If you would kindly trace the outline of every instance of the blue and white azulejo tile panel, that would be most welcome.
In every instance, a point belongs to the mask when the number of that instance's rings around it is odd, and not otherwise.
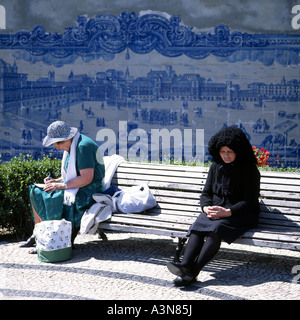
[[[236,125],[243,129],[254,146],[266,148],[271,154],[270,164],[300,166],[300,85],[299,72],[300,34],[251,34],[238,30],[231,30],[227,25],[217,25],[212,32],[194,32],[192,26],[185,26],[178,16],[165,17],[159,14],[138,15],[134,13],[123,12],[118,16],[103,14],[91,19],[79,15],[76,25],[67,27],[64,33],[50,33],[39,24],[30,31],[20,31],[13,34],[0,33],[0,150],[3,162],[20,153],[31,153],[36,159],[45,153],[57,154],[54,149],[42,147],[42,140],[50,123],[61,118],[98,142],[106,154],[117,152],[132,160],[154,160],[175,158],[180,161],[208,161],[207,142],[214,133],[224,126]],[[160,140],[162,151],[158,150]]]

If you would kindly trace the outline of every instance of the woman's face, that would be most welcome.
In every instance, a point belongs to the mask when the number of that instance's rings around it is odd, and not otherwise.
[[[72,139],[70,139],[68,140],[54,143],[55,148],[58,150],[60,150],[58,149],[64,150],[69,152],[72,141]]]
[[[224,162],[224,163],[228,164],[234,162],[236,158],[236,153],[232,150],[229,148],[225,146],[224,146],[222,147],[221,147],[219,152],[220,156]]]

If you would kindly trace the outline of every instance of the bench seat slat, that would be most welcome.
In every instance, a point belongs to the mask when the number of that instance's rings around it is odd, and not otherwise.
[[[294,235],[282,234],[279,232],[271,231],[273,232],[264,231],[257,229],[259,230],[254,229],[245,233],[242,237],[254,237],[257,239],[267,240],[276,241],[280,241],[288,243],[290,242],[299,243],[300,237],[300,233]]]
[[[169,219],[169,221],[173,218],[177,220],[189,218],[195,219],[199,214],[198,212],[193,212],[189,211],[187,212],[178,210],[174,210],[171,208],[170,210],[166,209],[152,209],[151,211],[137,214],[138,213],[128,214],[118,213],[114,213],[114,215],[127,217],[131,216],[138,219],[148,219],[153,217],[156,219]],[[261,213],[259,217],[259,221],[268,224],[276,224],[280,226],[286,225],[290,225],[294,227],[300,227],[300,216],[292,216],[280,214],[265,214]]]
[[[152,209],[151,212],[155,215],[159,215],[163,214],[167,215],[176,216],[193,217],[195,220],[197,216],[198,218],[199,212],[195,212],[187,211],[184,212],[180,210],[175,210],[172,208],[169,208],[165,209]]]
[[[112,224],[105,222],[106,223],[101,223],[101,228],[105,230],[119,231],[126,232],[141,233],[158,235],[167,236],[173,237],[184,238],[186,234],[186,232],[182,231],[170,230],[164,229],[148,228],[140,226],[139,227],[135,226],[123,225],[118,225]]]
[[[260,227],[270,231],[271,230],[275,231],[280,232],[283,234],[290,234],[296,232],[298,232],[299,234],[300,230],[299,226],[295,226],[286,224],[279,225],[275,223],[274,224],[267,222],[269,223],[263,223],[265,222],[261,221],[258,223],[258,227]]]
[[[158,229],[160,228],[163,229],[182,231],[186,231],[189,229],[190,223],[184,223],[181,221],[180,223],[170,222],[164,222],[156,220],[152,220],[144,219],[142,220],[131,217],[112,216],[109,221],[110,221],[114,223],[131,225],[136,226],[141,226],[154,227]]]
[[[288,243],[279,241],[265,240],[257,239],[253,237],[254,238],[247,238],[241,237],[234,242],[238,244],[257,246],[262,247],[266,247],[279,249],[292,250],[299,251],[300,249],[300,244],[298,243]]]
[[[119,223],[119,218],[124,218],[127,220],[121,220],[121,222],[127,221],[125,222],[135,224],[135,220],[140,220],[140,224],[147,226],[152,226],[151,221],[160,222],[164,222],[174,224],[180,224],[184,225],[186,224],[191,225],[195,221],[195,217],[191,216],[183,217],[185,216],[177,216],[164,214],[156,215],[141,215],[135,214],[130,216],[122,214],[119,214],[111,220],[115,223]],[[293,234],[297,233],[300,234],[300,224],[295,225],[294,223],[278,223],[278,221],[266,221],[262,219],[259,221],[258,226],[263,228],[266,230],[272,230],[283,233],[289,234]],[[134,222],[132,223],[132,219]]]
[[[125,223],[134,225],[153,226],[164,228],[178,229],[182,229],[186,230],[186,225],[191,225],[195,221],[195,217],[185,217],[179,216],[175,217],[172,215],[161,215],[157,216],[149,215],[137,215],[133,214],[129,215],[121,214],[117,214],[112,217],[110,221],[114,223]],[[260,219],[258,225],[266,230],[272,230],[282,233],[292,233],[297,232],[300,236],[300,225],[293,222],[285,222],[277,220],[268,220]]]
[[[167,230],[158,229],[152,228],[150,231],[149,228],[139,227],[135,227],[124,225],[112,225],[108,223],[104,223],[100,225],[102,225],[105,230],[117,231],[128,232],[138,233],[151,234],[162,236],[168,236],[173,237],[184,238],[186,233],[182,232]],[[259,246],[264,247],[277,248],[282,249],[295,250],[300,251],[300,246],[299,242],[295,243],[290,243],[277,241],[267,240],[256,239],[253,234],[253,236],[248,238],[243,236],[235,241],[235,243],[242,244]]]
[[[195,221],[195,217],[190,215],[177,215],[164,213],[156,214],[128,214],[116,213],[118,214],[114,214],[114,216],[128,218],[144,220],[144,221],[151,220],[168,222],[177,223],[190,223],[190,224]]]

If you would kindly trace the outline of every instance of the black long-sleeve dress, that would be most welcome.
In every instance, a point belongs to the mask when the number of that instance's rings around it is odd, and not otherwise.
[[[259,205],[258,199],[260,190],[260,174],[255,164],[245,165],[217,163],[213,162],[210,167],[207,178],[206,183],[200,198],[200,207],[216,205],[231,209],[232,216],[215,220],[209,219],[204,212],[201,213],[191,227],[187,235],[192,231],[198,231],[203,232],[214,231],[226,242],[230,244],[251,228],[255,227],[258,221]]]

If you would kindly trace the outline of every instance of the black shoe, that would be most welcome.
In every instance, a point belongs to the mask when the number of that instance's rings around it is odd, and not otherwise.
[[[180,263],[169,262],[167,265],[168,270],[173,274],[178,276],[184,280],[189,281],[190,281],[195,278],[190,269],[186,267],[181,266]]]
[[[197,281],[196,277],[195,279],[194,277],[193,279],[189,281],[187,280],[182,279],[184,278],[178,277],[177,278],[173,280],[173,284],[177,287],[187,286]]]
[[[34,246],[36,243],[35,237],[33,236],[32,236],[23,244],[19,246],[22,247],[34,247]]]

